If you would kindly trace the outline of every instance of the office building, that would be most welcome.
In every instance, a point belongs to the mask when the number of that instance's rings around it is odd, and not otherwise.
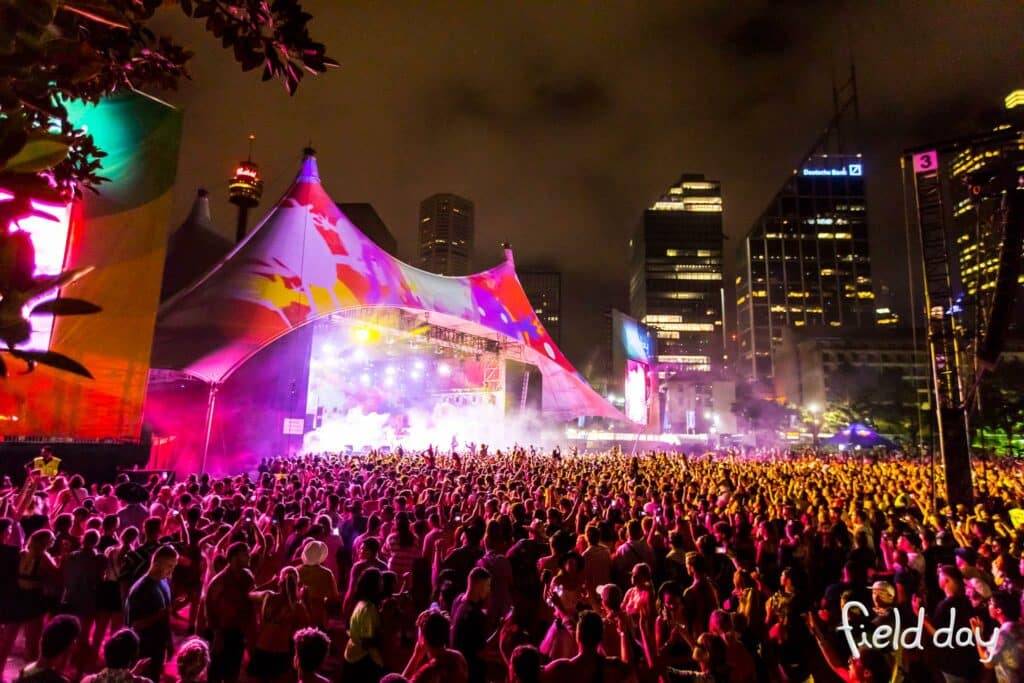
[[[436,194],[421,201],[419,217],[419,267],[430,272],[451,276],[470,274],[474,239],[474,204],[468,200],[453,194]]]
[[[686,174],[644,212],[642,222],[631,241],[630,294],[630,315],[655,331],[658,351],[656,361],[660,377],[708,377],[721,370],[724,343],[722,252],[723,246],[721,184],[700,174]]]
[[[1024,169],[1024,107],[1018,104],[1024,97],[1024,91],[1015,91],[1006,98],[1006,110],[990,130],[943,144],[938,156],[951,214],[952,232],[956,246],[954,250],[959,279],[959,290],[963,295],[964,321],[968,329],[985,329],[995,289],[1003,238],[1002,213],[1003,196],[1011,183],[1015,188],[1019,174],[1004,172]],[[1021,325],[1024,311],[1024,290],[1019,289],[1012,325]]]
[[[918,333],[916,349],[913,331],[906,328],[840,330],[830,326],[784,328],[775,355],[777,370],[774,381],[776,395],[790,404],[803,407],[816,406],[821,410],[874,395],[879,400],[897,400],[912,408],[930,403],[928,383],[931,370],[929,354],[923,333]]]
[[[859,108],[855,73],[851,65],[849,79],[841,85],[833,85],[834,113],[827,126],[779,189],[738,246],[736,279],[737,341],[736,375],[745,379],[767,379],[778,374],[775,357],[784,329],[816,326],[832,328],[836,332],[874,327],[878,316],[875,303],[869,249],[865,173],[869,172],[856,148]]]
[[[775,375],[773,355],[786,327],[825,326],[836,328],[872,327],[876,317],[871,276],[863,162],[859,154],[847,155],[812,153],[795,169],[740,244],[736,284],[739,349],[737,368],[739,376],[765,378]]]
[[[555,271],[542,269],[528,268],[517,268],[517,274],[520,282],[532,306],[547,332],[557,344],[561,344],[560,330],[561,326],[561,274]]]
[[[372,205],[368,203],[339,203],[338,206],[341,211],[356,228],[387,253],[392,256],[397,257],[398,253],[397,241],[385,224]]]

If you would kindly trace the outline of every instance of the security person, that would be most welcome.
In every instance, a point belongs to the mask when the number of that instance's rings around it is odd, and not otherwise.
[[[61,462],[61,459],[54,456],[52,449],[48,446],[44,446],[40,451],[40,455],[33,459],[25,468],[30,471],[38,470],[42,476],[53,478],[58,474]]]

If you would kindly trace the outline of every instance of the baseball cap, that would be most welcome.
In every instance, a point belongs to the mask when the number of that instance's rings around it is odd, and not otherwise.
[[[987,581],[981,578],[972,578],[967,581],[967,585],[981,598],[984,600],[989,600],[992,596],[992,590]]]
[[[605,606],[614,611],[620,608],[624,597],[622,590],[617,584],[603,584],[597,588],[597,592]]]

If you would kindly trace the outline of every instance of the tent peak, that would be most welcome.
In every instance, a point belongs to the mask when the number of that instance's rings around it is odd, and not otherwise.
[[[319,183],[320,181],[314,148],[306,147],[303,151],[303,161],[296,182]]]
[[[212,220],[209,199],[209,195],[206,189],[202,188],[198,188],[188,216],[183,224],[177,230],[187,229],[205,229],[215,233],[216,231],[212,224]]]

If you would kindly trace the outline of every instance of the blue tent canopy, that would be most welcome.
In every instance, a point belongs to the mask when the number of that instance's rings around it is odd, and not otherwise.
[[[874,430],[861,423],[852,423],[847,427],[842,429],[826,442],[830,445],[846,447],[857,447],[868,448],[883,447],[891,449],[896,448],[896,444],[880,435]]]

